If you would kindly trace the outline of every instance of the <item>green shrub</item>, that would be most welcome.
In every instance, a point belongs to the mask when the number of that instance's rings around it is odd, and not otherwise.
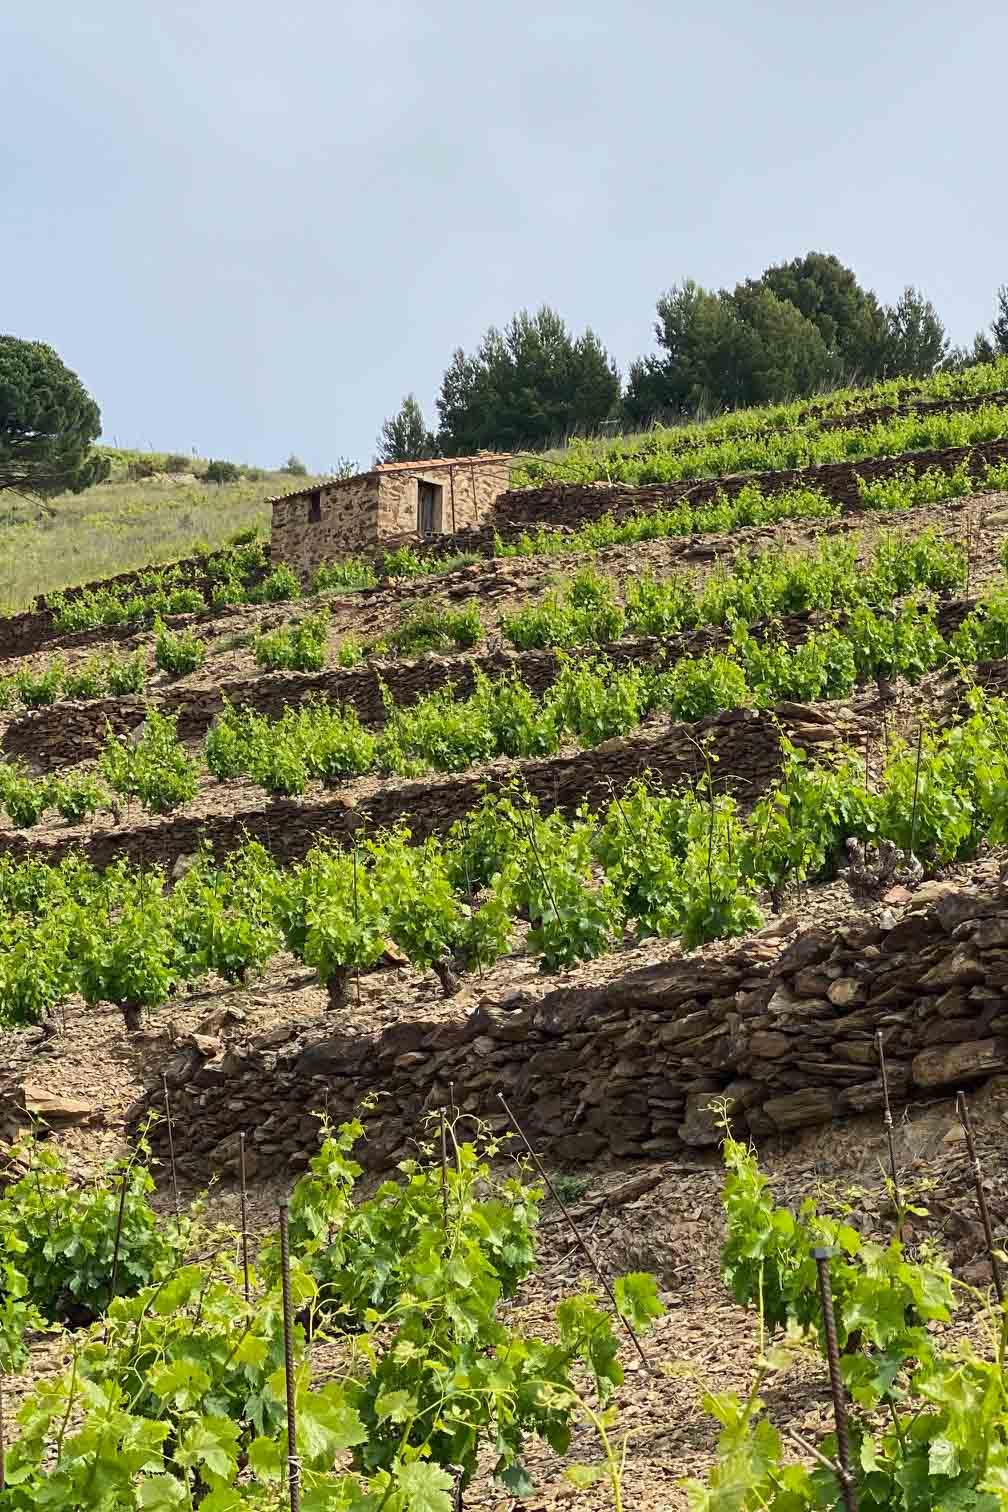
[[[725,655],[712,653],[699,658],[686,658],[676,663],[670,672],[660,675],[657,699],[675,718],[694,721],[724,710],[743,706],[751,700],[744,671],[737,661]]]
[[[110,656],[105,665],[105,674],[109,693],[115,696],[121,696],[140,693],[144,690],[146,679],[146,666],[143,652],[138,651],[127,657]]]
[[[27,708],[34,709],[53,704],[59,697],[64,677],[64,666],[60,660],[54,660],[39,672],[34,674],[28,669],[19,670],[15,675],[15,683],[19,697]]]
[[[106,740],[99,764],[101,773],[111,788],[129,799],[136,797],[153,813],[165,813],[192,799],[198,790],[198,768],[178,741],[176,733],[177,716],[167,716],[149,709],[142,734],[137,744],[117,736],[107,728]]]
[[[216,459],[209,462],[203,475],[206,481],[220,485],[237,481],[241,474],[240,468],[232,462]]]
[[[51,804],[52,784],[49,779],[32,780],[20,762],[0,763],[0,800],[7,812],[13,826],[18,829],[35,827]]]
[[[392,578],[410,578],[423,574],[425,567],[421,559],[410,546],[401,546],[391,552],[385,553],[378,563],[378,571],[380,576]]]
[[[197,670],[205,661],[206,645],[190,630],[175,632],[168,629],[161,620],[156,622],[155,659],[156,666],[173,678],[189,675]]]
[[[61,1154],[54,1147],[25,1138],[12,1153],[27,1174],[6,1189],[0,1202],[0,1219],[7,1245],[27,1283],[28,1296],[49,1321],[76,1324],[92,1321],[106,1309],[112,1297],[113,1269],[118,1295],[130,1295],[171,1272],[184,1246],[188,1225],[164,1226],[147,1200],[155,1185],[147,1167],[130,1156],[130,1163],[110,1165],[96,1180],[82,1183],[72,1177]]]
[[[328,617],[324,614],[307,616],[301,621],[259,636],[254,643],[254,653],[257,664],[269,670],[319,671],[325,666],[327,649]]]
[[[61,817],[71,824],[78,824],[108,805],[109,795],[93,773],[78,773],[53,783],[51,795],[52,804]]]
[[[171,590],[166,596],[162,612],[172,615],[203,612],[208,607],[202,594],[198,589],[178,587]],[[151,599],[144,607],[144,616],[156,615],[161,606],[159,601],[153,595]]]
[[[174,474],[186,473],[193,470],[193,459],[182,454],[169,454],[163,459],[162,470],[167,473]]]
[[[237,578],[230,577],[221,579],[213,584],[211,591],[211,603],[214,608],[224,608],[237,606],[248,602],[248,596],[246,590]]]
[[[299,580],[291,568],[285,563],[281,563],[259,584],[248,592],[248,601],[252,603],[264,603],[285,601],[299,598],[301,592]]]
[[[476,645],[483,635],[483,628],[478,608],[474,603],[464,609],[453,611],[443,604],[433,603],[416,607],[399,628],[387,637],[389,647],[403,656],[433,650],[468,649]]]
[[[344,668],[351,668],[360,664],[364,659],[367,647],[359,639],[352,635],[348,635],[340,644],[337,650],[336,657],[337,665]]]
[[[127,477],[129,481],[139,481],[154,477],[158,469],[157,461],[153,456],[138,456],[130,459],[127,464]]]
[[[259,526],[251,526],[240,529],[227,538],[226,546],[231,547],[238,547],[251,545],[257,542],[259,538]]]
[[[356,558],[349,558],[344,560],[324,563],[317,569],[312,580],[311,589],[312,593],[320,593],[337,589],[351,590],[376,586],[377,576],[370,562]]]
[[[308,470],[306,466],[303,462],[297,455],[292,453],[288,458],[281,471],[291,476],[300,477],[307,476]]]
[[[93,657],[64,672],[62,684],[62,691],[65,698],[79,700],[91,700],[101,698],[105,692],[105,681],[104,670],[100,661]]]

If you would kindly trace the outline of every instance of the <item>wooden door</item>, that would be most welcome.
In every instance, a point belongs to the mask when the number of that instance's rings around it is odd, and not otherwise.
[[[437,485],[421,480],[418,483],[418,533],[422,536],[429,536],[439,532],[440,526],[439,496],[442,489]]]

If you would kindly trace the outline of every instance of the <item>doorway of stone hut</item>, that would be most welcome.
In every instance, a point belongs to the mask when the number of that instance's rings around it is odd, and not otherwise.
[[[417,527],[419,536],[431,536],[442,532],[442,503],[443,489],[441,485],[418,480],[418,520]]]

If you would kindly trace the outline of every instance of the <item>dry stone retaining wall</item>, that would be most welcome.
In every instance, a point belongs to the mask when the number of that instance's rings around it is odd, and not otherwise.
[[[264,673],[255,678],[200,688],[181,687],[165,692],[153,701],[160,712],[177,716],[177,734],[183,742],[202,739],[227,702],[276,720],[287,709],[317,698],[353,709],[368,728],[383,727],[388,713],[382,694],[383,683],[398,708],[407,708],[430,693],[451,685],[460,700],[473,693],[479,673],[494,679],[515,675],[539,697],[554,683],[565,659],[589,659],[601,653],[618,665],[647,663],[670,666],[678,660],[728,646],[731,636],[725,627],[707,627],[675,636],[627,639],[598,646],[574,647],[570,652],[501,650],[474,655],[430,656],[399,660],[377,660],[355,668],[329,670],[319,673]],[[81,702],[64,701],[12,717],[0,736],[3,756],[24,758],[37,773],[50,772],[97,756],[104,746],[107,727],[121,736],[138,727],[145,717],[148,700],[141,697],[121,697]],[[752,626],[750,632],[759,642],[770,636],[795,648],[815,629],[834,622],[833,617],[815,609]],[[975,600],[950,600],[939,604],[936,619],[941,634],[949,637],[976,606]]]
[[[212,1040],[183,1046],[165,1068],[172,1101],[176,1153],[185,1172],[199,1179],[234,1170],[238,1132],[246,1131],[257,1174],[299,1169],[316,1147],[316,1108],[340,1121],[371,1091],[385,1093],[360,1156],[377,1169],[400,1157],[427,1110],[446,1104],[451,1086],[456,1104],[500,1127],[499,1089],[549,1158],[566,1164],[604,1156],[659,1156],[716,1142],[718,1129],[707,1105],[728,1098],[736,1127],[758,1135],[782,1134],[881,1107],[874,1034],[884,1034],[891,1091],[896,1103],[939,1095],[1008,1069],[1008,891],[994,884],[982,889],[931,883],[900,920],[856,918],[840,929],[808,928],[787,942],[757,936],[725,955],[709,953],[632,971],[598,987],[558,988],[541,997],[485,999],[470,1017],[452,1022],[401,1022],[373,1036],[327,1035],[283,1027],[252,1043],[224,1050]],[[130,1114],[135,1123],[161,1104],[160,1083]],[[153,1136],[159,1151],[166,1144],[163,1126]]]
[[[754,484],[766,495],[799,486],[816,489],[848,511],[862,509],[857,479],[872,481],[888,479],[909,469],[919,472],[933,469],[948,473],[967,463],[975,477],[981,478],[985,464],[1008,461],[1008,439],[967,447],[947,448],[851,462],[835,462],[795,469],[760,472],[650,486],[551,483],[538,488],[515,489],[501,495],[493,509],[498,532],[506,540],[530,526],[571,529],[611,513],[617,518],[683,502],[699,506],[720,495],[730,500]]]
[[[757,796],[780,770],[780,730],[800,748],[821,752],[840,742],[859,746],[865,739],[868,723],[843,705],[778,704],[772,711],[749,709],[731,710],[700,722],[645,726],[630,737],[609,740],[590,750],[543,760],[497,762],[459,775],[385,784],[369,795],[355,800],[354,789],[320,799],[270,800],[265,794],[236,811],[207,816],[181,814],[132,822],[126,826],[43,839],[24,831],[0,833],[0,853],[19,858],[30,855],[55,863],[71,850],[79,850],[98,868],[121,858],[171,868],[179,857],[191,854],[204,840],[220,855],[250,839],[258,839],[282,862],[298,860],[323,837],[343,844],[365,825],[371,831],[405,821],[417,839],[440,833],[479,804],[486,790],[514,778],[520,779],[546,810],[570,812],[583,800],[599,806],[646,769],[667,786],[699,778],[705,767],[699,744],[708,739],[716,785],[730,789],[737,785],[746,796]]]

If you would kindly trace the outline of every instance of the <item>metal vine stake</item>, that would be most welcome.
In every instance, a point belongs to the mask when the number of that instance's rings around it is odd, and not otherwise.
[[[250,1300],[249,1262],[248,1253],[247,1193],[245,1148],[246,1136],[243,1130],[239,1136],[240,1211],[244,1298],[247,1305]]]
[[[443,1106],[440,1110],[440,1140],[441,1180],[443,1215],[443,1222],[446,1244],[449,1230],[448,1181],[447,1162],[447,1150],[446,1117]]]
[[[166,1073],[162,1073],[163,1093],[168,1137],[172,1190],[177,1229],[181,1227],[180,1210],[172,1119]]]
[[[1002,1276],[995,1248],[991,1220],[985,1192],[981,1165],[976,1150],[965,1094],[960,1090],[956,1097],[956,1110],[966,1141],[974,1179],[978,1206],[984,1231],[988,1259],[991,1267],[993,1283],[998,1303],[1003,1306],[1005,1298]]]
[[[115,1232],[109,1293],[110,1304],[115,1295],[117,1282],[120,1248],[127,1188],[130,1172],[130,1165],[128,1161],[124,1166],[121,1179],[117,1218]]]
[[[620,1312],[613,1289],[603,1272],[593,1251],[581,1234],[573,1217],[557,1191],[552,1181],[526,1136],[523,1129],[502,1093],[498,1091],[498,1098],[545,1184],[560,1208],[578,1246],[592,1267],[614,1310],[630,1337],[639,1356],[646,1369],[650,1370],[650,1365],[637,1334],[629,1320]]]
[[[903,1201],[899,1180],[889,1090],[882,1031],[877,1029],[875,1037],[876,1050],[879,1062],[883,1094],[884,1122],[887,1137],[893,1195],[897,1210],[897,1237],[902,1237],[903,1215]]]
[[[840,1368],[840,1359],[829,1271],[829,1260],[834,1251],[828,1248],[815,1248],[813,1254],[816,1263],[835,1419],[839,1476],[846,1512],[858,1512],[856,1488],[852,1474],[846,1404]]]
[[[289,1225],[289,1201],[286,1197],[279,1203],[285,1380],[286,1390],[288,1484],[290,1512],[300,1512],[300,1464],[297,1454],[295,1379],[293,1355],[293,1327],[290,1278]]]
[[[919,722],[918,731],[912,808],[909,853],[909,859],[912,865],[915,852],[920,775],[922,755],[923,731],[923,724]]]

